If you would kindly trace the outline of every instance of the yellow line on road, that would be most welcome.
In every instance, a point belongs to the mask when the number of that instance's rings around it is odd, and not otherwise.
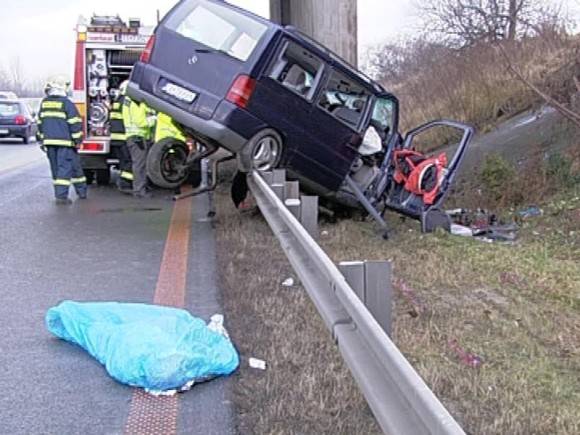
[[[192,197],[175,203],[170,224],[154,298],[154,304],[178,307],[183,307],[185,303],[185,297],[188,259],[191,225]],[[125,428],[125,435],[170,435],[176,433],[179,404],[177,395],[155,397],[139,389],[134,391]]]

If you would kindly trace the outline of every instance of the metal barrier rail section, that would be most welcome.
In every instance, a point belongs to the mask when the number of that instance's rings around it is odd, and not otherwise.
[[[402,354],[338,269],[297,218],[300,214],[299,205],[293,197],[291,211],[284,204],[285,196],[282,188],[275,192],[266,181],[265,177],[278,186],[283,185],[280,174],[260,173],[255,171],[248,176],[248,184],[264,217],[278,239],[290,262],[334,339],[343,358],[364,395],[382,430],[389,435],[452,434],[466,434]]]

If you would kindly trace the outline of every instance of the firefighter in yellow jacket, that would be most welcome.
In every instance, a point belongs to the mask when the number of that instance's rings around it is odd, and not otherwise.
[[[156,119],[155,112],[144,103],[139,103],[132,100],[129,96],[125,96],[123,104],[122,114],[127,142],[127,146],[131,155],[132,162],[133,182],[133,196],[140,198],[146,198],[151,196],[147,191],[147,177],[146,164],[148,152]]]

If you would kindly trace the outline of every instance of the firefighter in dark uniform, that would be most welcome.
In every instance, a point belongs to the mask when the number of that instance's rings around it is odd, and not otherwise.
[[[122,110],[128,82],[124,80],[119,89],[120,93],[113,103],[110,114],[110,133],[112,147],[117,147],[118,153],[120,174],[118,184],[119,190],[124,193],[132,194],[133,184],[133,177],[131,156],[127,146],[125,126],[124,126]]]
[[[45,150],[50,164],[57,204],[69,204],[73,202],[68,198],[69,188],[72,183],[79,199],[87,199],[87,185],[77,150],[77,146],[82,142],[82,120],[76,107],[67,97],[67,92],[70,82],[64,77],[55,77],[47,82],[45,89],[46,96],[40,104],[38,140],[42,142],[42,146]]]

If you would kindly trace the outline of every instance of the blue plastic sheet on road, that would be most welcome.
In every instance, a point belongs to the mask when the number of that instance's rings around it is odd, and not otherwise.
[[[46,324],[49,331],[60,338],[80,346],[99,361],[113,378],[123,383],[153,391],[164,391],[178,389],[193,381],[202,381],[218,376],[228,375],[235,371],[239,364],[238,354],[229,338],[209,328],[203,320],[192,316],[185,310],[160,306],[111,302],[87,303],[64,301],[46,313]]]

